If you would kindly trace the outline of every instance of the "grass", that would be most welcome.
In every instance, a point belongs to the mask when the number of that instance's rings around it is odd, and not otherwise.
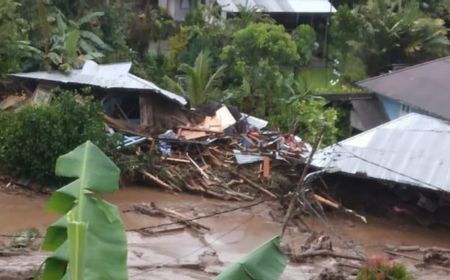
[[[300,74],[300,78],[305,82],[306,88],[314,94],[349,93],[357,93],[364,92],[364,90],[349,83],[344,82],[335,74],[331,68],[312,68],[303,70]]]

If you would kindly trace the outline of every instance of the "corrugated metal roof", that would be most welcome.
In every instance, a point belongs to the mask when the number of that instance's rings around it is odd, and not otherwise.
[[[68,83],[99,87],[107,89],[123,89],[148,90],[164,96],[184,106],[188,103],[185,98],[176,94],[158,87],[158,86],[151,82],[138,77],[130,73],[129,72],[132,66],[131,62],[100,65],[88,59],[81,70],[73,70],[69,73],[66,74],[58,71],[44,71],[12,74],[13,77],[50,81],[61,83]]]
[[[450,56],[409,67],[396,71],[358,82],[358,85],[371,91],[411,106],[444,118],[450,121],[450,110],[447,108],[450,103]]]
[[[254,7],[261,11],[271,13],[335,13],[336,10],[329,1],[325,0],[280,0],[276,1],[270,0],[217,0],[218,4],[221,6],[224,11],[229,12],[239,12],[238,6],[250,7],[252,8]]]
[[[313,165],[322,168],[331,168],[347,174],[360,175],[376,179],[408,184],[428,189],[445,191],[450,193],[450,151],[449,147],[450,139],[450,124],[446,121],[415,113],[411,113],[404,116],[318,151],[313,160]]]

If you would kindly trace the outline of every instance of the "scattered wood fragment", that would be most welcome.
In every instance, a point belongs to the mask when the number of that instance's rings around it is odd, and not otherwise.
[[[396,247],[391,245],[386,245],[386,250],[388,250],[394,252],[412,252],[416,251],[423,252],[433,251],[445,253],[449,253],[450,255],[450,249],[441,247],[434,246],[432,247],[422,247],[417,245],[401,246]]]
[[[266,156],[264,156],[263,159],[263,165],[262,163],[263,169],[263,177],[268,178],[272,177],[271,176],[270,163],[270,158]]]
[[[132,210],[127,210],[126,212],[132,211],[146,215],[150,216],[163,217],[164,217],[164,214],[160,212],[160,211],[148,206],[149,205],[141,204],[135,204],[134,206],[133,204]]]
[[[194,221],[189,217],[178,212],[174,210],[164,208],[156,206],[153,202],[149,204],[144,203],[133,205],[133,211],[146,215],[153,216],[163,216],[169,218],[175,222],[183,225],[183,229],[187,227],[198,232],[202,234],[204,230],[208,231],[211,229],[199,223]],[[182,229],[166,229],[168,232],[173,231],[180,230]],[[163,233],[165,231],[154,232],[152,233]],[[146,233],[149,234],[153,232],[147,232]]]
[[[425,267],[433,269],[440,270],[448,272],[450,272],[450,268],[445,267],[437,265],[434,265],[423,263],[419,264],[417,264],[416,267]]]
[[[178,126],[179,129],[186,130],[194,131],[203,132],[214,134],[221,134],[222,132],[215,130],[208,129],[196,127],[180,126]]]
[[[389,250],[384,250],[386,253],[390,255],[402,257],[406,258],[420,262],[423,262],[423,259],[412,256],[398,252],[396,252]]]
[[[346,267],[359,270],[362,268],[360,267],[362,266],[353,264],[345,263],[338,262],[337,264],[340,266]]]
[[[419,251],[421,250],[421,247],[416,245],[412,245],[414,246],[401,246],[393,248],[392,252],[393,251],[402,252]]]
[[[293,256],[293,260],[299,262],[304,261],[305,258],[321,256],[328,257],[338,258],[354,260],[361,261],[365,261],[365,258],[337,253],[330,250],[316,250],[318,251],[314,251],[297,254]]]
[[[242,174],[241,174],[234,172],[233,173],[237,176],[238,176],[250,185],[250,186],[255,188],[269,196],[275,199],[276,199],[279,197],[261,186],[257,184]]]
[[[186,154],[186,155],[189,160],[196,168],[200,173],[201,175],[207,179],[209,179],[209,177],[204,171],[189,155],[190,154]]]
[[[149,206],[160,212],[166,216],[171,218],[180,223],[184,224],[189,227],[194,229],[201,230],[201,229],[209,231],[210,229],[207,227],[197,222],[193,221],[189,221],[191,218],[187,216],[177,212],[175,210],[167,209],[156,206],[156,204],[152,203]]]
[[[142,171],[143,174],[150,179],[156,183],[160,186],[165,188],[166,189],[170,191],[171,191],[175,190],[168,184],[157,177],[148,172],[144,171]]]
[[[165,229],[162,230],[152,231],[149,229],[143,229],[138,231],[140,234],[148,236],[151,236],[164,234],[177,232],[186,230],[184,229],[187,227],[183,225],[184,226],[178,226]]]
[[[313,194],[313,197],[319,202],[326,205],[336,209],[338,209],[340,208],[339,204],[338,204],[320,196],[316,194]]]
[[[163,161],[167,161],[181,163],[190,163],[190,161],[186,159],[177,158],[165,157],[161,157],[161,158]]]
[[[313,194],[313,196],[316,200],[322,204],[326,205],[335,209],[341,209],[345,212],[353,215],[362,221],[362,222],[367,223],[367,219],[363,216],[350,209],[344,207],[335,202],[325,198],[319,195],[315,194]]]
[[[232,186],[232,185],[239,184],[243,184],[244,182],[244,180],[240,179],[239,180],[233,179],[232,180],[224,185],[228,188]]]
[[[432,251],[436,251],[441,252],[450,253],[450,249],[446,248],[439,247],[433,246],[435,247],[431,247],[425,248],[425,250]]]

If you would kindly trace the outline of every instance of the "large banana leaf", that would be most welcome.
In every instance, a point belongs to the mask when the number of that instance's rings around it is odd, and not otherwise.
[[[56,165],[56,174],[60,176],[79,178],[53,193],[48,206],[51,210],[61,214],[66,214],[48,228],[42,249],[54,252],[46,261],[43,276],[43,280],[52,279],[90,280],[107,279],[127,279],[127,243],[125,231],[117,208],[113,205],[96,196],[96,193],[110,193],[118,190],[119,175],[120,171],[115,165],[99,148],[89,141],[76,148],[76,149],[58,158]]]
[[[275,280],[279,279],[285,268],[287,263],[286,258],[279,248],[281,239],[280,236],[276,236],[259,247],[238,262],[232,265],[215,278],[215,280]]]

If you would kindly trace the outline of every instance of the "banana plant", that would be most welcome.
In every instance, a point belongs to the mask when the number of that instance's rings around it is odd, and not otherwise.
[[[256,280],[254,279],[263,280],[278,280],[281,276],[286,266],[287,262],[286,258],[280,248],[281,236],[276,236],[267,242],[266,242],[239,261],[226,269],[213,280]]]
[[[212,61],[208,52],[201,51],[197,57],[193,66],[184,63],[179,66],[179,70],[183,73],[178,81],[165,76],[164,80],[169,89],[182,94],[188,94],[191,102],[193,106],[199,105],[207,101],[218,90],[221,79],[224,76],[226,67],[223,65],[218,68],[213,74]],[[182,83],[184,79],[185,83]]]
[[[46,280],[63,279],[78,280],[109,279],[116,280],[127,279],[127,243],[125,231],[117,207],[100,198],[98,194],[115,192],[118,188],[120,170],[100,149],[91,142],[87,141],[70,152],[59,157],[56,163],[56,175],[77,179],[53,193],[48,204],[50,210],[64,215],[48,228],[43,244],[42,249],[54,253],[44,261],[44,268],[41,279]]]

